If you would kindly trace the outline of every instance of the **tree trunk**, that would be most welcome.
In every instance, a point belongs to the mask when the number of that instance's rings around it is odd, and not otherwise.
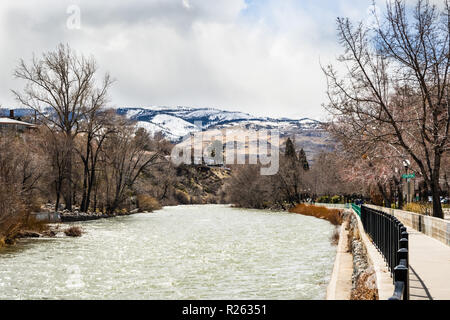
[[[439,218],[443,219],[444,217],[442,207],[440,200],[440,194],[439,179],[439,175],[437,175],[433,174],[431,186],[432,197],[433,205],[433,216]]]
[[[389,197],[388,198],[387,193],[384,188],[382,184],[381,183],[377,183],[379,190],[383,198],[385,207],[391,208],[391,205]]]
[[[66,184],[64,199],[65,199],[66,207],[67,210],[72,211],[73,201],[73,197],[72,164],[72,160],[73,142],[71,137],[67,137],[67,146],[68,150],[66,157],[66,165],[64,169],[64,180]]]
[[[87,167],[85,163],[84,175],[83,178],[82,195],[82,199],[80,207],[80,211],[83,212],[87,212],[87,204],[86,206],[87,198],[87,178],[87,174],[88,176]]]
[[[441,159],[441,154],[439,149],[435,149],[434,156],[434,168],[431,175],[431,186],[433,205],[433,216],[439,218],[444,219],[444,216],[441,204],[440,199],[441,190],[439,182],[440,175]]]
[[[401,209],[403,208],[403,191],[401,187],[401,184],[398,184],[397,186],[398,202],[398,208]]]
[[[87,191],[86,196],[86,200],[85,207],[86,205],[86,210],[89,210],[90,204],[90,202],[92,191],[93,186],[95,182],[95,168],[92,168],[91,177],[90,175]]]
[[[55,212],[58,212],[59,211],[60,197],[60,192],[58,191],[56,191],[56,201],[55,208]]]

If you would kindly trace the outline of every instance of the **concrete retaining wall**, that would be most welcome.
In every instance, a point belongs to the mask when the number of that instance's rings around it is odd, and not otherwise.
[[[60,222],[61,220],[59,213],[53,212],[42,212],[38,213],[32,213],[31,216],[35,218],[37,221],[52,222]]]
[[[371,205],[365,205],[368,207],[393,215],[396,217],[407,227],[413,228],[450,246],[450,221],[444,220],[429,216],[426,216],[407,211],[400,210],[387,208]]]
[[[348,224],[347,221],[344,225],[340,226],[340,233],[335,260],[331,277],[327,289],[326,300],[350,300],[352,287],[353,258],[352,255],[348,250],[347,242],[348,234],[346,227]]]
[[[314,205],[319,206],[326,207],[332,209],[347,209],[349,208],[349,204],[338,204],[320,203],[314,203]]]

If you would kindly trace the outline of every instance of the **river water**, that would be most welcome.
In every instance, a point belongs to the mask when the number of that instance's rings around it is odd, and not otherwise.
[[[23,240],[17,245],[0,251],[0,299],[324,299],[337,248],[331,246],[330,239],[334,227],[326,221],[310,217],[286,213],[236,209],[228,206],[206,205],[168,207],[153,213],[86,222],[81,224],[86,233],[80,238],[65,237],[49,239]]]

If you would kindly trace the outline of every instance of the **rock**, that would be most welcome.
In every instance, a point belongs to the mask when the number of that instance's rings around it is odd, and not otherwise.
[[[57,232],[53,230],[47,230],[49,231],[44,231],[42,234],[43,236],[48,237],[55,237],[57,234]]]
[[[10,245],[14,245],[16,243],[15,239],[11,238],[6,238],[4,242],[5,244]]]
[[[37,238],[41,237],[41,234],[38,233],[33,231],[20,231],[17,237],[20,238]]]

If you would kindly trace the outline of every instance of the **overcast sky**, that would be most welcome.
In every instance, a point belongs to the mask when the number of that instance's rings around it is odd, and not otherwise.
[[[101,0],[1,0],[0,5],[0,106],[18,106],[9,89],[19,89],[24,85],[11,77],[19,58],[30,59],[33,52],[38,55],[44,51],[54,49],[60,42],[69,44],[80,53],[94,56],[103,72],[108,71],[117,81],[110,92],[111,106],[187,106],[210,107],[248,112],[260,116],[323,118],[324,113],[320,105],[325,102],[326,83],[319,64],[331,63],[340,52],[336,37],[335,17],[344,16],[354,19],[367,19],[372,0],[141,0]],[[80,9],[79,29],[75,14]]]

